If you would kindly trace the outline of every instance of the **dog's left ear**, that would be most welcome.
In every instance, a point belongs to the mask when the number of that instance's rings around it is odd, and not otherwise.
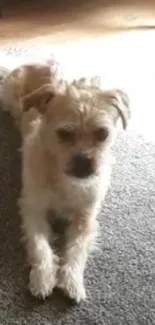
[[[55,97],[55,93],[51,84],[48,84],[44,85],[38,89],[29,94],[28,94],[22,98],[22,103],[23,111],[28,111],[31,107],[35,108],[40,112],[38,113],[44,114],[46,109],[46,107],[49,101]]]
[[[127,94],[123,91],[119,89],[112,89],[114,90],[105,91],[101,91],[103,92],[99,94],[100,99],[102,99],[103,105],[109,112],[112,116],[114,120],[114,122],[118,122],[117,121],[120,117],[122,121],[123,128],[126,129],[131,116],[130,105],[129,98]]]

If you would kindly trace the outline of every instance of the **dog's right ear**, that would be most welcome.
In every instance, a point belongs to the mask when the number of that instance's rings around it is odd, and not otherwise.
[[[28,111],[31,107],[35,108],[40,112],[38,113],[44,114],[46,110],[47,105],[51,99],[53,99],[55,96],[55,92],[51,84],[46,84],[41,87],[33,92],[28,94],[22,98],[22,103],[23,111]]]

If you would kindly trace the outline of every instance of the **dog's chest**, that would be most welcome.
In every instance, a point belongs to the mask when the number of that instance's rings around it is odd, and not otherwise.
[[[67,215],[71,213],[72,211],[86,209],[86,208],[91,206],[96,199],[96,189],[94,185],[85,187],[83,186],[79,186],[79,184],[66,184],[66,182],[64,186],[63,183],[57,190],[53,191],[51,191],[50,200],[50,207],[60,215],[61,214]]]

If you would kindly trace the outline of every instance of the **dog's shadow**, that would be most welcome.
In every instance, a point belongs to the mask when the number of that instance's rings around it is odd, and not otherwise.
[[[59,316],[72,306],[71,301],[69,300],[56,290],[51,298],[47,299],[47,302],[41,305],[41,303],[31,297],[27,290],[28,276],[29,271],[26,262],[25,250],[21,241],[20,216],[17,203],[20,195],[21,183],[21,155],[20,151],[21,145],[21,140],[19,132],[16,128],[13,120],[8,113],[5,113],[0,110],[0,265],[1,291],[12,297],[17,300],[17,310],[20,309],[21,304],[23,305],[25,310],[29,313],[39,309],[44,309],[51,308],[51,299],[54,310],[59,309]],[[19,301],[19,307],[18,304],[18,299]]]
[[[19,280],[18,274],[19,270],[18,264],[23,262],[23,258],[24,250],[22,250],[21,240],[20,225],[20,220],[17,203],[19,197],[21,184],[20,185],[21,175],[21,162],[19,149],[21,145],[20,136],[14,125],[14,122],[10,116],[6,113],[3,113],[0,109],[0,256],[1,266],[0,270],[2,283],[9,278],[13,288],[17,289],[17,285],[16,281]]]

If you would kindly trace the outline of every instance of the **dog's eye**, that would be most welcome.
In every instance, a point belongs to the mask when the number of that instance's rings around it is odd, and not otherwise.
[[[108,138],[109,132],[109,131],[107,127],[103,127],[98,129],[94,132],[95,137],[97,141],[101,142],[105,140],[106,140],[107,136]]]
[[[74,140],[75,139],[75,135],[74,131],[70,130],[63,129],[59,129],[58,131],[57,129],[57,134],[60,140],[64,142],[69,142]]]

